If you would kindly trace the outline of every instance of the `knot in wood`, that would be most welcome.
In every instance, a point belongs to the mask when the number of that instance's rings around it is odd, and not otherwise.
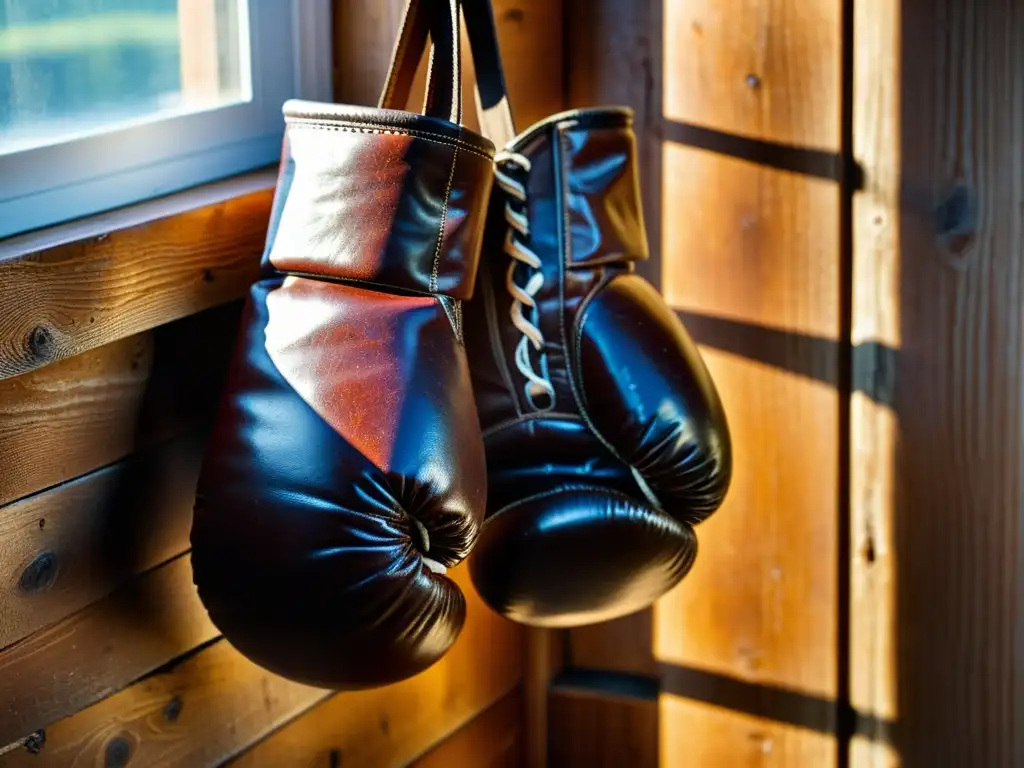
[[[973,188],[963,183],[959,183],[946,190],[935,211],[935,229],[939,244],[947,252],[958,255],[967,250],[975,240],[978,221],[977,197]]]
[[[130,743],[124,738],[119,736],[110,740],[106,747],[104,759],[104,768],[127,768],[131,757],[132,749]]]
[[[24,744],[25,749],[31,754],[35,755],[40,753],[46,741],[46,737],[45,730],[39,729],[31,734],[25,739]]]
[[[175,696],[166,706],[164,709],[164,717],[170,722],[174,722],[179,718],[183,708],[183,704],[181,699],[179,696]]]
[[[19,578],[18,585],[19,590],[26,593],[35,593],[43,591],[51,587],[56,579],[58,568],[58,562],[55,554],[51,552],[42,552],[35,557],[24,570]]]
[[[52,331],[44,325],[38,325],[30,331],[26,344],[29,353],[35,362],[48,362],[52,360],[55,349],[54,337]]]

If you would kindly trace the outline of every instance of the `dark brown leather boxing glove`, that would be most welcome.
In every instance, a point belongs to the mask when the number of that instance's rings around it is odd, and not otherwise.
[[[631,115],[627,110],[603,109],[560,114],[520,135],[500,155],[495,197],[500,203],[485,243],[476,296],[466,310],[467,350],[485,441],[489,482],[487,519],[470,564],[473,580],[484,599],[500,613],[526,624],[567,627],[611,619],[641,609],[676,585],[691,568],[698,548],[693,527],[721,506],[731,476],[731,448],[726,418],[713,383],[699,353],[678,318],[652,286],[634,272],[634,263],[648,255],[639,199]]]
[[[427,114],[299,102],[286,104],[286,145],[263,262],[263,277],[251,288],[234,360],[199,482],[192,534],[194,578],[212,620],[236,648],[261,666],[294,680],[330,688],[356,688],[380,685],[412,676],[432,664],[453,644],[464,622],[465,598],[444,571],[466,557],[478,534],[485,502],[485,470],[481,438],[461,336],[461,302],[472,294],[492,173],[493,144],[460,125],[457,0],[430,0],[411,13],[395,54],[396,69],[413,70],[423,50],[408,46],[411,26],[430,24],[434,45]]]
[[[506,617],[528,624],[566,627],[606,620],[643,608],[678,583],[693,565],[697,548],[694,526],[720,507],[730,482],[732,461],[728,424],[712,379],[680,320],[650,284],[635,273],[634,263],[649,257],[640,199],[631,113],[625,109],[580,110],[552,116],[516,137],[502,76],[491,7],[487,0],[463,0],[476,69],[485,72],[478,94],[483,131],[499,145],[495,191],[476,292],[466,309],[466,341],[476,400],[485,437],[489,485],[487,519],[470,563],[473,580],[483,599]]]

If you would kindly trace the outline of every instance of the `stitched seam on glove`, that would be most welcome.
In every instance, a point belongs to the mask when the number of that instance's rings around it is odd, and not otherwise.
[[[344,123],[329,123],[300,118],[289,118],[287,122],[290,128],[305,128],[313,130],[327,130],[368,134],[395,135],[408,136],[443,145],[457,147],[476,155],[490,162],[494,159],[484,152],[464,142],[437,134],[409,129],[397,129],[371,123],[364,124]]]
[[[395,290],[405,291],[406,295],[437,299],[448,294],[438,294],[416,289],[407,288],[387,283],[376,282],[356,277],[335,277],[295,270],[284,271],[278,270],[276,274],[258,282],[273,281],[290,277],[312,280],[337,286],[351,286],[356,287],[367,286],[371,287],[363,290],[374,290],[380,293],[392,296],[398,295]]]
[[[566,374],[577,407],[582,413],[581,400],[575,386],[571,362],[568,358],[569,346],[569,338],[565,323],[565,278],[566,274],[565,265],[568,261],[571,242],[570,219],[568,209],[568,170],[562,142],[566,137],[562,124],[557,124],[553,129],[552,152],[559,183],[559,196],[561,221],[559,228],[561,243],[558,272],[559,286],[558,322],[561,334],[563,360],[565,360]]]
[[[450,200],[459,153],[459,148],[456,144],[453,149],[453,158],[445,194],[433,264],[430,282],[430,289],[433,293],[437,291],[437,278],[444,237],[447,218]]]

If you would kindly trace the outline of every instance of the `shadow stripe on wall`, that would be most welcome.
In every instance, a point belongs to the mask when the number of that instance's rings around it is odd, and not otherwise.
[[[730,676],[681,665],[661,663],[660,678],[594,669],[573,668],[562,671],[552,682],[550,690],[580,693],[616,698],[630,698],[656,702],[661,694],[673,695],[755,717],[828,735],[836,734],[836,702],[828,698],[769,684],[743,680]],[[856,712],[856,733],[892,745],[897,722]]]
[[[698,344],[837,387],[839,344],[832,339],[688,311],[676,310],[694,341]],[[895,377],[899,351],[887,345],[875,342],[867,342],[853,346],[853,391],[860,392],[880,405],[893,406],[895,398]]]
[[[843,158],[841,153],[791,145],[739,135],[694,124],[665,118],[661,122],[661,138],[667,142],[703,150],[767,167],[821,179],[851,183],[854,190],[862,187],[863,172],[859,165],[853,163],[847,174],[843,174]]]

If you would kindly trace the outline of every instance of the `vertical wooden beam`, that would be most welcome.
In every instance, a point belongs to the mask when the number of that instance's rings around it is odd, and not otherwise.
[[[525,673],[524,678],[524,718],[525,726],[524,755],[526,768],[547,768],[552,736],[550,729],[550,692],[551,682],[561,669],[564,655],[563,639],[565,635],[564,631],[530,628],[526,633]]]
[[[460,766],[479,768],[523,768],[522,749],[523,733],[522,710],[522,690],[517,688],[477,715],[460,729],[412,763],[410,768],[453,768]]]
[[[855,4],[854,33],[854,156],[862,175],[862,187],[854,194],[853,225],[854,232],[853,311],[851,342],[854,346],[851,395],[850,552],[850,702],[859,719],[850,747],[851,768],[896,768],[901,764],[892,742],[898,711],[896,698],[895,561],[891,508],[893,502],[895,450],[899,424],[892,406],[893,366],[900,346],[899,321],[900,141],[900,6],[888,0],[864,0]]]
[[[926,765],[1024,765],[1024,731],[1021,727],[1024,597],[1024,561],[1021,544],[1024,353],[1024,143],[1024,8],[1011,0],[903,0],[899,3],[860,1],[856,21],[858,89],[855,144],[866,182],[856,202],[855,279],[855,415],[853,485],[855,522],[852,694],[862,717],[852,756],[855,766]]]
[[[371,2],[350,2],[346,0],[335,0],[333,18],[335,43],[333,57],[335,98],[339,103],[373,105],[377,103],[385,81],[392,52],[406,2],[402,0],[375,0]]]
[[[551,727],[556,736],[551,743],[551,764],[559,768],[667,768],[677,765],[683,766],[724,765],[728,763],[705,763],[686,760],[679,763],[667,763],[659,761],[658,704],[656,698],[619,695],[566,685],[558,685],[553,692],[551,707]]]

